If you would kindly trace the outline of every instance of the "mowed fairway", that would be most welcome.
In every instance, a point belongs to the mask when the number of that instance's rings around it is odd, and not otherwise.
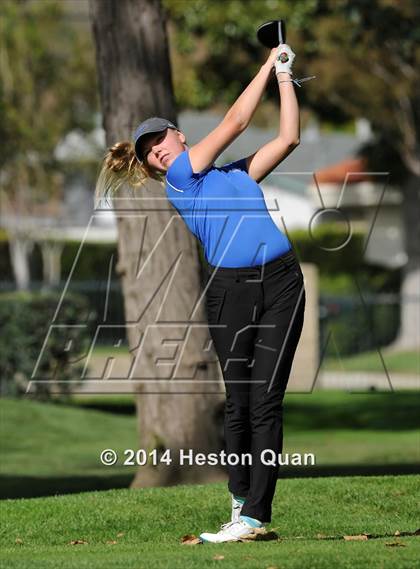
[[[279,540],[247,543],[209,544],[189,546],[179,543],[184,534],[198,534],[202,531],[216,531],[229,515],[229,498],[224,482],[205,485],[181,485],[168,488],[151,488],[135,490],[114,490],[53,497],[3,501],[1,505],[2,532],[1,537],[3,566],[9,568],[133,568],[182,568],[220,565],[225,568],[364,568],[414,568],[420,555],[420,537],[394,537],[395,532],[415,532],[419,526],[419,499],[420,475],[402,476],[286,479],[278,481],[271,526],[278,534]],[[357,535],[363,533],[372,534],[367,541],[344,541],[343,535]],[[78,540],[84,543],[70,544]]]
[[[352,476],[317,478],[285,478],[278,480],[270,529],[275,529],[279,537],[277,541],[188,546],[180,544],[181,536],[216,530],[230,517],[230,505],[226,482],[131,490],[122,487],[130,483],[136,469],[118,464],[111,468],[102,466],[99,459],[100,449],[113,448],[120,454],[124,448],[135,448],[139,445],[135,416],[95,410],[85,407],[3,399],[0,404],[2,462],[0,468],[3,497],[22,496],[45,496],[37,498],[4,500],[0,503],[1,551],[0,567],[11,568],[166,568],[183,568],[221,565],[226,568],[378,568],[414,568],[420,555],[420,537],[408,536],[395,537],[395,532],[415,532],[420,526],[420,475]],[[356,395],[336,392],[321,392],[306,396],[292,395],[287,396],[285,416],[285,452],[315,452],[318,465],[363,465],[367,471],[375,465],[417,465],[419,461],[418,393]],[[124,402],[107,396],[96,401],[111,408]],[[372,534],[366,541],[344,541],[343,535]],[[110,487],[118,489],[61,495],[57,494]]]

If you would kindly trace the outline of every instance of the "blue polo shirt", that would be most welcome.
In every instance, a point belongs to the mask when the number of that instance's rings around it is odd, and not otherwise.
[[[273,221],[266,206],[263,193],[257,182],[247,174],[245,158],[227,164],[219,168],[212,166],[198,173],[193,172],[189,157],[189,148],[177,156],[166,173],[166,192],[168,199],[181,215],[190,230],[202,244],[207,261],[212,265],[224,267],[247,267],[264,264],[276,258],[291,249],[290,241]]]

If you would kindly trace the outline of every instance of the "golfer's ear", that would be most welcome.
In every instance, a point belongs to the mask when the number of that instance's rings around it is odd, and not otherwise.
[[[217,158],[244,130],[239,121],[230,115],[226,115],[219,125],[198,143],[192,146],[189,150],[189,156],[192,168],[194,173],[198,173],[212,165]]]
[[[176,133],[178,137],[182,143],[186,143],[186,139],[185,135],[182,131],[176,130]]]

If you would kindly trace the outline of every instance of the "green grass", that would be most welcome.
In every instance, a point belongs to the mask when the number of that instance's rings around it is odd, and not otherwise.
[[[420,396],[419,392],[369,393],[348,393],[336,391],[316,391],[306,395],[286,394],[284,416],[284,452],[313,452],[316,456],[317,464],[321,466],[336,465],[366,465],[420,463],[420,421],[418,411],[420,407]]]
[[[229,497],[225,483],[204,485],[181,485],[168,488],[149,488],[134,490],[116,490],[36,499],[3,501],[0,506],[2,523],[0,538],[3,566],[9,569],[40,568],[44,569],[115,568],[127,569],[156,568],[179,569],[219,565],[225,569],[242,569],[275,567],[279,569],[377,568],[388,569],[413,569],[420,553],[420,537],[393,537],[396,530],[413,532],[418,529],[419,494],[420,476],[363,477],[290,479],[278,481],[270,529],[275,529],[280,540],[251,543],[209,544],[185,547],[179,543],[184,534],[198,535],[203,531],[216,531],[230,515]],[[363,533],[372,534],[372,540],[347,542],[343,535],[357,535]],[[71,540],[85,540],[87,545],[70,545]],[[385,544],[397,542],[404,546],[390,547]],[[329,539],[319,539],[318,534],[322,534]],[[224,556],[222,560],[215,559],[215,555]]]
[[[102,356],[100,357],[109,356],[114,356],[129,355],[129,349],[128,345],[124,345],[118,348],[110,345],[98,345],[93,348],[92,357],[97,356]]]
[[[104,468],[98,460],[100,451],[108,446],[120,451],[129,446],[137,446],[136,421],[134,416],[126,417],[106,413],[26,400],[5,400],[0,401],[2,438],[1,445],[2,454],[5,459],[1,465],[1,473],[18,473],[45,475],[66,475],[77,474],[94,475],[103,474]],[[125,472],[125,467],[115,467],[115,473]]]
[[[1,488],[1,496],[31,496],[57,492],[116,487],[127,487],[135,472],[135,467],[123,466],[106,467],[101,464],[99,458],[101,450],[111,447],[121,454],[125,448],[138,448],[135,416],[121,416],[94,410],[23,400],[2,399],[0,403],[0,426],[1,438],[0,447],[2,459],[0,466]]]
[[[99,461],[100,450],[111,447],[121,456],[125,449],[137,449],[142,445],[137,436],[136,416],[100,412],[100,403],[112,409],[112,403],[125,405],[119,395],[86,396],[85,404],[97,405],[95,410],[78,405],[60,405],[23,400],[0,399],[0,447],[2,459],[0,466],[1,493],[2,497],[38,496],[87,490],[127,487],[135,473],[135,467],[117,465],[105,468]],[[360,467],[373,473],[379,473],[374,467],[389,466],[388,472],[408,472],[412,465],[420,464],[420,442],[419,419],[420,393],[412,392],[358,394],[329,391],[316,391],[311,394],[300,395],[294,394],[286,395],[284,415],[284,453],[309,452],[315,454],[317,467],[327,470],[333,466]],[[299,473],[295,466],[283,471],[289,476]],[[132,406],[132,399],[126,397],[125,404]]]
[[[384,369],[378,351],[371,351],[349,357],[340,358],[326,358],[323,363],[323,369],[350,372],[355,371],[376,372],[383,373]],[[389,373],[398,373],[417,374],[420,378],[420,351],[388,352],[385,348],[380,351],[386,367]]]
[[[226,568],[303,568],[413,568],[420,552],[418,537],[393,538],[395,531],[415,531],[420,525],[418,518],[420,476],[346,477],[279,479],[273,506],[272,528],[276,528],[281,540],[269,542],[190,546],[180,546],[181,535],[217,530],[230,513],[226,483],[131,490],[126,489],[19,500],[3,500],[0,504],[1,527],[0,542],[2,549],[0,565],[9,568],[125,568],[185,568],[221,564]],[[120,453],[126,448],[138,448],[135,415],[119,415],[99,411],[100,405],[132,405],[132,398],[106,395],[78,397],[72,406],[5,399],[0,401],[2,463],[0,469],[3,493],[23,495],[127,486],[134,472],[134,467],[103,467],[98,460],[102,448],[113,448]],[[314,452],[318,464],[379,464],[420,462],[418,410],[420,395],[414,392],[356,394],[352,393],[315,391],[311,394],[285,396],[285,452]],[[345,542],[342,535],[371,533],[375,537],[364,542]],[[85,545],[69,545],[72,540],[88,541]],[[398,541],[405,546],[391,547],[385,544]],[[317,534],[325,534],[329,539],[318,540]],[[224,556],[223,560],[214,559],[215,554]],[[86,404],[96,405],[97,409],[87,408]]]

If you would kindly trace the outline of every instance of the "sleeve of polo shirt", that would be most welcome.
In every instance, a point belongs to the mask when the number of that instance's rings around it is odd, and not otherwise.
[[[222,166],[220,169],[225,171],[227,172],[236,169],[238,169],[248,173],[246,162],[246,158],[242,158],[235,161],[233,161]]]
[[[186,150],[179,155],[170,166],[166,174],[166,182],[171,188],[179,192],[191,193],[198,192],[200,180],[204,174],[200,173],[195,173],[193,172],[189,157],[189,150]]]

